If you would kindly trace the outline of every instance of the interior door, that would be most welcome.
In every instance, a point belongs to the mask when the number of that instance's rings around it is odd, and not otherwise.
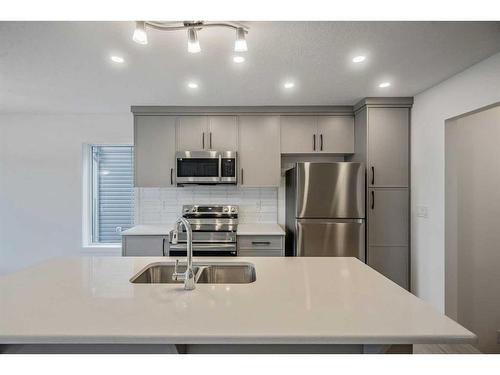
[[[207,143],[208,149],[220,151],[236,151],[238,148],[238,122],[236,116],[209,116],[209,129]]]
[[[345,220],[340,219],[334,220],[312,219],[297,219],[296,224],[296,245],[295,256],[318,257],[356,257],[364,262],[365,260],[365,227],[364,220],[359,219]]]
[[[316,135],[317,129],[317,120],[315,116],[281,116],[280,120],[281,136],[281,153],[311,153],[317,151],[318,140]]]
[[[208,138],[207,134],[208,126],[208,120],[206,116],[180,116],[178,120],[177,135],[177,149],[180,151],[187,151],[208,150]]]

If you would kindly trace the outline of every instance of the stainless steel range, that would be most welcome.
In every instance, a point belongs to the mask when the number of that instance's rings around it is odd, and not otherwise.
[[[238,220],[238,206],[226,205],[184,205],[182,211],[184,217],[188,220],[191,225],[193,236],[193,252],[194,256],[237,256],[236,235]],[[173,245],[172,241],[175,231],[170,231],[170,237],[169,256],[186,256],[186,245],[187,235],[185,229],[180,226],[177,231],[177,243]]]

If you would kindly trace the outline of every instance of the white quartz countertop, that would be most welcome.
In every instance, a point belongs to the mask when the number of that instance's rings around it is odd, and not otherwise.
[[[275,223],[241,223],[243,224],[238,224],[237,235],[285,235],[285,233],[281,226]],[[163,224],[161,225],[138,225],[122,232],[122,235],[169,235],[173,225]]]
[[[273,223],[241,223],[243,224],[238,224],[237,235],[275,235],[284,236],[285,232],[279,224]]]
[[[123,235],[169,235],[169,233],[172,229],[174,225],[162,224],[156,225],[138,225],[131,228],[120,233]]]
[[[131,284],[129,279],[151,262],[173,263],[174,259],[138,257],[74,257],[55,259],[18,272],[0,277],[0,343],[145,343],[194,344],[198,343],[283,344],[398,344],[425,343],[462,343],[475,341],[475,335],[384,277],[355,258],[213,258],[195,259],[196,263],[217,262],[252,263],[256,270],[256,281],[249,284],[198,284],[195,290],[186,292],[180,284]]]

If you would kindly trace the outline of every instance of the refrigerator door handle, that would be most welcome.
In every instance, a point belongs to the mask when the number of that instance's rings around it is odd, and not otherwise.
[[[372,177],[371,180],[371,185],[374,185],[375,181],[375,173],[374,166],[371,166]]]
[[[375,195],[373,189],[371,192],[371,209],[374,210],[375,206]]]

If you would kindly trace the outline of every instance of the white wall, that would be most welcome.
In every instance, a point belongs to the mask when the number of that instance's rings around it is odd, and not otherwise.
[[[114,115],[36,115],[14,114],[12,115],[0,115],[0,275],[55,256],[81,254],[82,250],[82,168],[83,143],[105,144],[109,143],[132,144],[132,114]]]
[[[444,209],[445,205],[444,168],[444,130],[445,120],[500,101],[500,53],[485,60],[416,96],[412,113],[412,260],[412,290],[418,296],[426,300],[444,313],[444,277],[445,232]],[[428,218],[415,217],[415,208],[420,205],[428,207]]]

